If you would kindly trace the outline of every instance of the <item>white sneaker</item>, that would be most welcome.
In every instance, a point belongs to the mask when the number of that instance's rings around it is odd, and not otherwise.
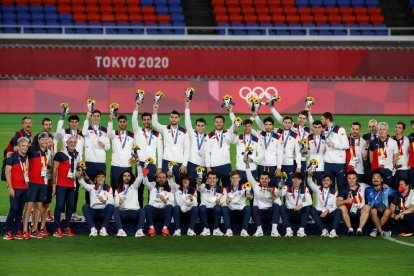
[[[116,235],[116,237],[127,237],[127,235],[123,229],[119,229]],[[102,229],[101,232],[102,234]]]
[[[224,234],[220,231],[221,230],[217,228],[213,230],[213,235],[216,236],[223,236]]]
[[[144,234],[142,229],[138,229],[135,234],[135,237],[145,237],[145,234]]]
[[[299,228],[299,230],[297,232],[297,236],[300,237],[306,237],[307,236],[303,228]]]
[[[243,229],[240,234],[241,237],[249,237],[249,235],[247,231]]]
[[[329,235],[330,238],[338,238],[338,236],[335,229],[331,230],[331,231]]]
[[[277,229],[273,230],[272,229],[271,236],[272,237],[280,237],[280,235]]]
[[[232,237],[233,235],[233,233],[231,229],[228,229],[224,235],[224,236],[228,237]]]
[[[263,236],[263,232],[262,228],[258,228],[254,234],[253,236],[256,237],[262,237]]]
[[[181,236],[181,231],[182,230],[179,229],[175,230],[175,231],[173,235],[174,236]]]
[[[329,233],[327,229],[323,229],[322,232],[321,237],[328,237],[329,235]]]
[[[211,234],[209,229],[208,228],[204,228],[201,234],[199,235],[204,236],[210,236]]]
[[[196,236],[196,234],[192,229],[188,229],[187,234],[187,236]]]
[[[373,229],[370,234],[371,237],[376,237],[377,235],[377,229]]]
[[[90,232],[89,236],[94,237],[96,237],[98,234],[98,232],[96,228],[94,227],[92,227],[90,231]]]
[[[391,231],[381,231],[381,237],[389,237],[393,234],[392,233]]]
[[[287,228],[286,231],[285,237],[293,237],[293,232],[291,228]]]
[[[82,221],[82,217],[81,217],[75,213],[73,214],[72,215],[71,220],[74,221]]]
[[[99,235],[104,237],[108,236],[108,235],[107,231],[105,227],[102,227],[100,230]]]

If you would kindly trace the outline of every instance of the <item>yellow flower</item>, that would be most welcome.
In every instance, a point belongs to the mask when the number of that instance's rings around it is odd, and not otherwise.
[[[140,150],[140,147],[138,145],[134,145],[132,148],[134,151],[139,150]]]
[[[204,172],[205,170],[205,168],[201,166],[197,166],[199,167],[196,167],[196,172]]]
[[[86,163],[82,161],[78,163],[77,166],[77,167],[83,169],[81,170],[86,170]]]
[[[186,89],[186,93],[195,93],[195,89],[193,87],[189,87]]]
[[[244,184],[244,188],[246,189],[250,189],[252,186],[253,185],[249,182],[247,182]]]
[[[317,167],[318,165],[318,161],[315,159],[311,159],[310,162],[313,166]]]
[[[157,91],[155,94],[155,96],[163,97],[164,95],[162,91]]]
[[[65,102],[63,103],[61,103],[61,107],[64,109],[66,109],[70,108],[69,104]]]
[[[254,97],[250,97],[248,100],[249,103],[254,103],[256,98]]]
[[[253,102],[254,104],[258,104],[262,102],[261,101],[259,98],[253,98]]]
[[[305,138],[301,140],[300,143],[301,145],[306,146],[310,143],[309,142],[307,138]]]
[[[137,94],[145,95],[145,91],[141,89],[137,89],[136,91],[136,95]]]
[[[309,96],[309,97],[306,98],[306,101],[309,102],[314,102],[315,104],[315,99],[314,98]]]
[[[238,124],[242,124],[243,120],[239,117],[237,117],[234,119],[234,123]]]
[[[232,100],[232,96],[227,94],[223,96],[223,100]]]
[[[119,104],[117,103],[113,103],[108,107],[111,109],[118,109],[119,108]]]
[[[287,175],[285,171],[284,173],[283,171],[279,173],[278,173],[277,177],[281,179],[287,179]]]
[[[168,166],[176,166],[177,164],[177,163],[173,161],[169,161],[171,162],[168,162]]]
[[[251,146],[247,146],[246,148],[245,146],[245,152],[248,153],[248,154],[253,152],[253,148]]]
[[[90,98],[88,98],[87,102],[88,106],[90,104],[94,104],[92,105],[96,104],[96,101],[94,99]]]
[[[154,159],[152,157],[148,157],[145,162],[146,163],[150,164],[154,164]]]

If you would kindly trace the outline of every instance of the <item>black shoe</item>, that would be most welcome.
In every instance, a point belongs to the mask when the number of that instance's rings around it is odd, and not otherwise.
[[[347,233],[349,237],[350,236],[353,236],[354,234],[354,230],[351,228],[350,228]]]
[[[356,235],[358,236],[362,236],[363,234],[361,230],[357,230]]]

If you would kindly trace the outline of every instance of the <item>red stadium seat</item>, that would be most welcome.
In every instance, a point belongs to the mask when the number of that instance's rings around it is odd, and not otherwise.
[[[31,0],[27,2],[29,3],[28,4],[33,6],[37,6],[42,5],[42,0]]]
[[[359,14],[367,14],[367,8],[365,7],[358,7],[354,8],[354,14],[358,15]]]
[[[328,17],[324,14],[316,14],[314,17],[315,24],[316,23],[321,23],[323,24],[328,22]]]
[[[88,22],[101,22],[101,18],[100,14],[96,13],[89,13],[88,12],[87,17]]]
[[[220,4],[220,5],[224,5],[226,1],[224,0],[211,0],[213,5]]]
[[[325,14],[326,10],[324,7],[312,7],[312,13],[315,14]]]
[[[127,9],[129,14],[140,14],[141,12],[141,6],[128,6],[128,8]]]
[[[75,13],[85,13],[86,9],[85,10],[85,6],[81,5],[75,5],[77,6],[72,6],[72,12]]]
[[[229,18],[228,15],[224,14],[216,14],[216,22],[219,23],[227,23],[229,22]]]
[[[301,7],[303,8],[298,8],[298,13],[303,15],[304,14],[310,14],[312,10],[311,9],[310,7]]]
[[[157,21],[160,23],[169,23],[171,20],[171,16],[169,15],[158,15],[157,17]]]
[[[259,14],[258,17],[258,22],[261,23],[270,23],[271,21],[271,16],[263,14]]]
[[[281,24],[279,23],[284,23],[286,22],[286,18],[285,15],[281,14],[275,14],[273,15],[272,16],[272,22],[274,23]]]
[[[339,12],[339,8],[337,7],[328,7],[326,8],[326,12],[329,16],[329,14],[338,14]]]
[[[296,2],[295,4],[295,0],[281,0],[282,5],[287,6],[295,6]]]
[[[239,14],[230,14],[229,16],[230,22],[235,23],[242,23],[243,21],[243,16],[242,16]]]
[[[99,0],[100,5],[112,5],[112,0]]]
[[[251,24],[256,23],[257,23],[258,18],[257,17],[256,15],[245,15],[244,18],[244,22],[247,23]]]
[[[289,7],[284,7],[284,9],[283,9],[285,14],[288,15],[292,14],[295,15],[299,12],[298,11],[296,7],[295,7],[287,6]]]
[[[382,15],[374,14],[376,15],[371,15],[370,18],[370,22],[373,24],[384,24],[384,16]]]
[[[339,14],[335,14],[331,13],[333,14],[328,14],[328,19],[329,23],[334,24],[340,24],[342,21],[342,19],[340,15]]]
[[[242,6],[242,13],[246,15],[248,14],[250,15],[254,15],[256,13],[255,8],[254,8],[251,6]]]
[[[340,13],[343,14],[353,14],[353,8],[349,7],[341,7],[340,9]]]
[[[126,7],[128,6],[122,5],[116,5],[113,7],[113,11],[116,13],[127,13],[128,8]]]
[[[253,5],[256,1],[252,0],[241,0],[239,1],[240,5],[245,6],[249,5],[249,6]]]
[[[356,18],[357,23],[362,24],[366,24],[370,22],[370,19],[368,15],[362,14],[358,14],[357,13]]]
[[[213,9],[214,13],[226,13],[227,11],[227,10],[226,6],[214,6]]]
[[[275,6],[279,6],[281,5],[281,1],[283,0],[268,0],[267,2],[270,7]]]
[[[104,5],[100,5],[100,11],[102,14],[105,13],[113,13],[113,6],[111,5],[106,4]]]
[[[118,22],[123,23],[128,22],[128,15],[125,13],[116,13],[115,16],[115,21]]]
[[[254,3],[256,6],[256,7],[259,6],[266,6],[267,4],[267,0],[255,0]]]
[[[273,14],[280,14],[284,12],[284,11],[283,7],[275,6],[271,6],[270,8],[270,12]]]
[[[267,6],[263,6],[257,7],[256,5],[256,10],[257,14],[262,15],[269,14],[269,8]]]
[[[85,5],[92,5],[90,4],[96,5],[100,4],[100,1],[98,0],[85,0]],[[60,0],[59,1],[60,3]]]
[[[86,22],[87,17],[86,16],[84,13],[77,13],[73,14],[73,21],[76,22]]]
[[[156,23],[157,21],[157,16],[154,14],[144,14],[143,17],[144,22],[151,23]]]
[[[71,12],[71,7],[68,5],[59,5],[58,8],[58,13],[61,14],[70,14]]]
[[[155,7],[153,6],[144,6],[146,7],[142,7],[142,12],[144,15],[147,14],[155,14]]]
[[[306,24],[312,24],[314,22],[314,18],[313,15],[309,14],[302,14],[301,13],[300,18],[301,23]]]
[[[99,7],[95,4],[90,4],[88,3],[86,7],[86,12],[89,13],[98,13],[99,11]]]
[[[351,24],[355,23],[355,16],[350,14],[344,14],[343,16],[342,14],[342,19],[343,23],[347,24]]]
[[[226,0],[226,4],[229,6],[238,6],[239,4],[239,0]]]
[[[113,14],[111,13],[103,13],[101,17],[102,22],[115,22],[115,19]]]
[[[129,21],[132,23],[141,23],[143,20],[142,15],[140,14],[129,14]]]
[[[289,23],[299,23],[300,21],[300,17],[297,15],[290,14],[286,15],[286,21]]]
[[[237,6],[229,6],[227,10],[229,15],[236,14],[241,14],[241,8]]]
[[[372,14],[376,14],[381,15],[382,13],[382,11],[380,7],[371,7],[367,9],[369,14],[374,15]]]
[[[140,0],[125,0],[125,4],[129,6],[138,6],[140,2]]]
[[[56,5],[56,0],[43,0],[43,4],[46,6],[52,6]]]
[[[27,5],[28,4],[28,0],[16,0],[15,3],[17,5]],[[12,2],[11,4],[13,4]]]
[[[85,2],[85,0],[71,0],[71,3],[73,7],[83,5]]]
[[[69,0],[60,0],[56,3],[60,6],[61,5],[70,5],[71,1]]]
[[[9,5],[14,5],[15,3],[15,1],[13,0],[3,0],[2,3],[4,5],[11,6]]]

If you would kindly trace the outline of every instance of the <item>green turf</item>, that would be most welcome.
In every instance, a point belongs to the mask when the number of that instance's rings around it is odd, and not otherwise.
[[[391,134],[394,134],[394,126],[396,122],[401,121],[407,123],[408,128],[412,116],[407,116],[363,115],[339,115],[334,118],[336,123],[346,128],[348,131],[352,122],[359,121],[362,125],[362,133],[368,132],[367,124],[370,119],[374,118],[380,121],[385,121],[390,124]],[[0,149],[3,150],[14,134],[20,127],[20,121],[24,114],[0,114]],[[47,117],[53,120],[54,131],[55,130],[57,121],[59,120],[59,114],[31,114],[33,121],[33,132],[38,133],[41,129],[41,124],[42,118]],[[9,205],[8,204],[8,197],[6,187],[3,181],[3,185],[0,185],[0,216],[7,214]],[[214,125],[213,123],[215,115],[205,115],[193,114],[192,119],[194,120],[202,115],[207,121],[207,132],[213,131]],[[160,122],[164,124],[168,124],[168,115],[160,115]],[[232,144],[231,149],[232,164],[235,164],[235,146]],[[107,161],[108,175],[109,175],[111,151],[107,151]],[[103,125],[107,125],[108,115],[104,114],[102,118]],[[231,121],[226,114],[226,128],[230,127]],[[80,196],[78,206],[82,206],[84,200],[84,196]],[[81,116],[80,129],[83,125],[84,116]],[[319,119],[320,115],[315,115],[314,120]],[[268,115],[259,115],[263,119]],[[184,125],[184,118],[182,118],[182,125]],[[275,127],[279,127],[279,123],[276,123]],[[411,130],[407,129],[407,134],[411,132]],[[52,201],[52,210],[54,206],[54,201]],[[243,115],[242,118],[247,118],[247,115]],[[128,118],[129,122],[131,118],[129,114]],[[67,123],[63,126],[67,128]],[[129,129],[133,129],[130,125]]]
[[[33,274],[33,270],[44,275],[54,274],[58,271],[64,275],[84,275],[88,274],[117,275],[137,274],[154,275],[168,274],[175,275],[290,275],[412,275],[414,248],[394,243],[381,238],[371,238],[343,237],[332,239],[316,237],[298,238],[274,238],[268,237],[256,238],[186,237],[158,237],[136,239],[132,237],[122,239],[97,237],[91,238],[81,235],[72,238],[59,239],[51,237],[41,240],[19,241],[0,241],[0,275],[14,275]],[[409,237],[400,240],[414,244],[414,237]]]

